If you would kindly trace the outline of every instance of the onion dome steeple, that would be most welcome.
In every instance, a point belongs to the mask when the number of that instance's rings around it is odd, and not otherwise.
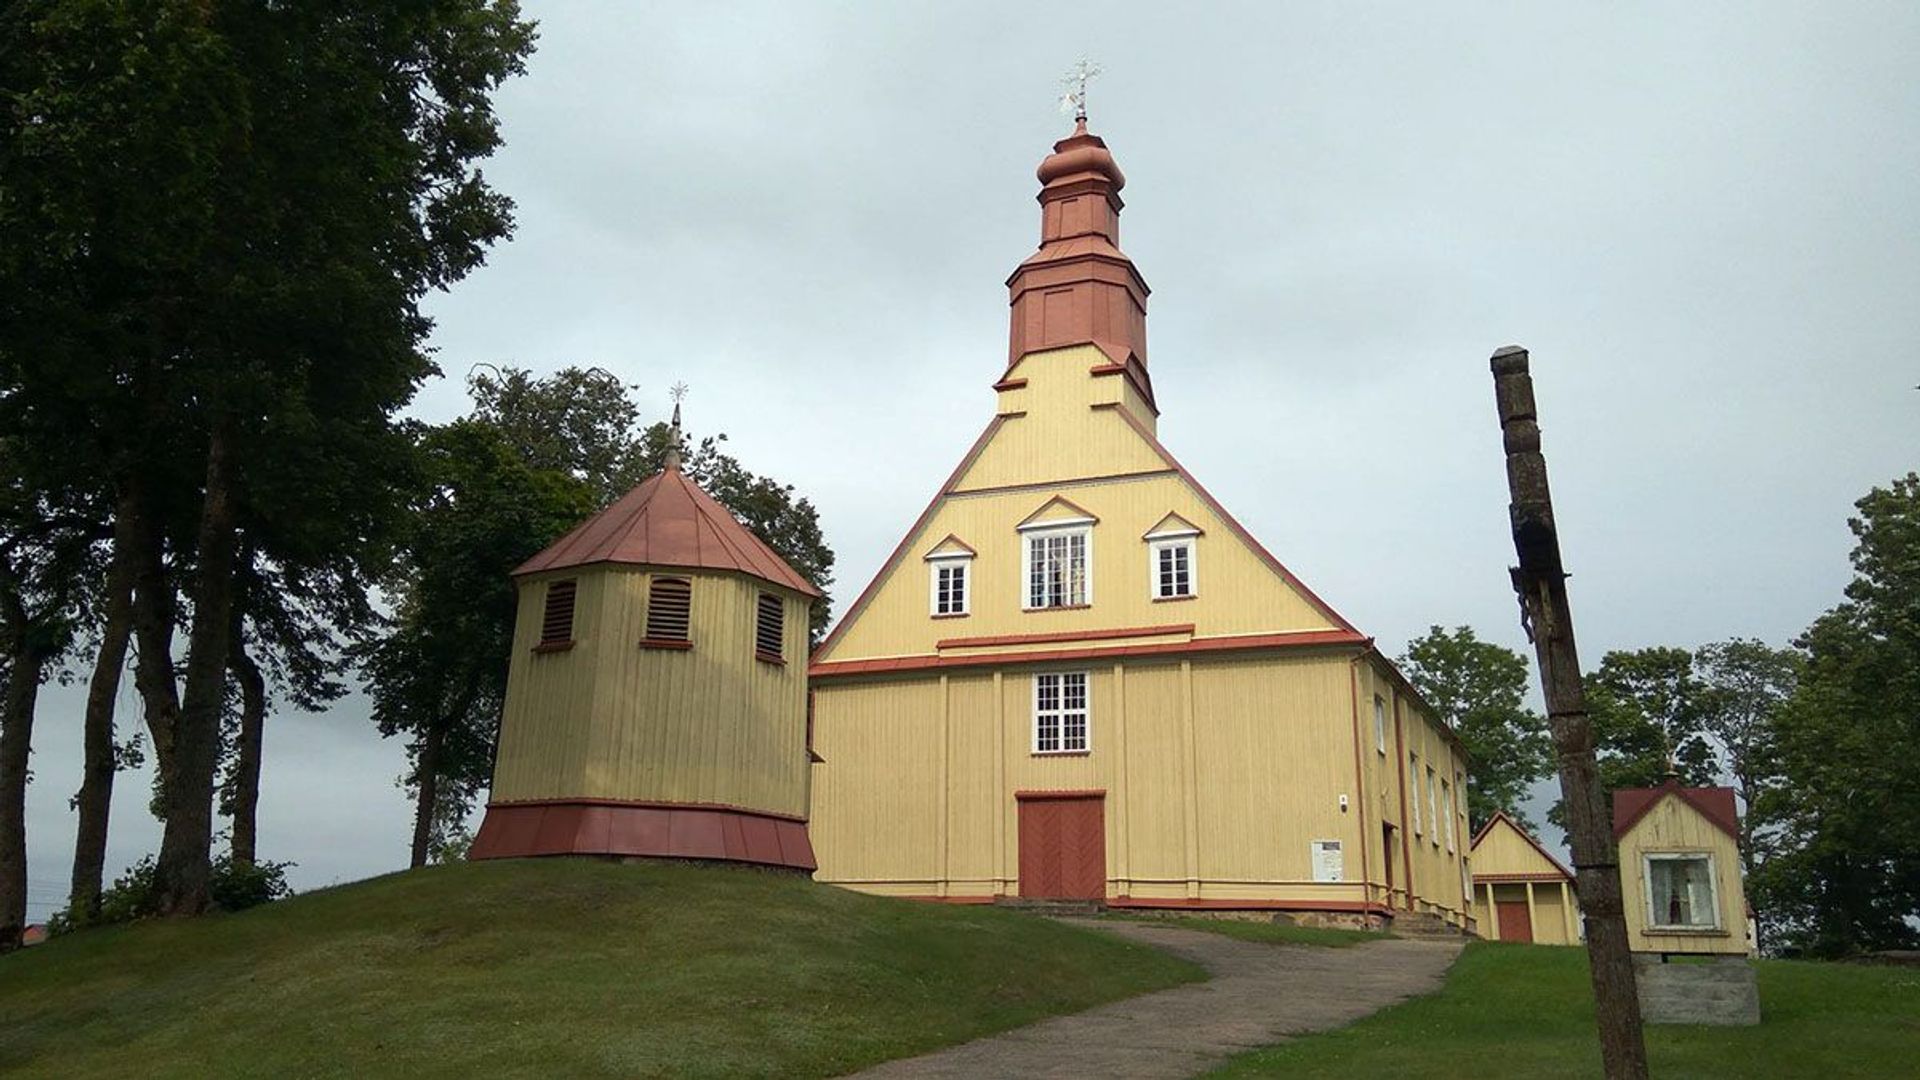
[[[1119,195],[1126,179],[1103,139],[1089,132],[1083,109],[1070,136],[1057,142],[1036,171],[1041,184],[1042,231],[1039,249],[1020,264],[1007,281],[1011,303],[1010,363],[1029,353],[1078,344],[1093,344],[1143,386],[1147,386],[1145,316],[1148,285],[1118,245],[1118,217],[1123,205]]]

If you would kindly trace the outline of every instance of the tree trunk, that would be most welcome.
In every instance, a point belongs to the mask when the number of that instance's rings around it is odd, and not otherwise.
[[[445,724],[436,722],[425,734],[416,764],[416,812],[409,865],[415,869],[427,863],[437,799],[439,762],[445,735]]]
[[[117,696],[127,658],[133,619],[132,595],[136,566],[124,533],[128,525],[127,500],[123,499],[116,515],[116,535],[104,586],[102,635],[88,690],[84,723],[83,782],[76,798],[78,822],[68,910],[71,917],[84,923],[99,915],[116,761],[114,714]]]
[[[33,748],[33,708],[40,695],[40,676],[47,657],[34,642],[26,610],[10,572],[0,584],[0,617],[4,618],[7,648],[6,691],[0,698],[0,954],[20,948],[20,937],[27,929],[27,759]]]
[[[256,819],[260,783],[266,703],[265,682],[258,664],[248,653],[237,617],[232,631],[230,669],[241,691],[242,707],[233,779],[231,852],[235,863],[253,863],[256,859],[257,824]]]
[[[162,792],[166,821],[156,868],[157,906],[163,915],[195,915],[210,906],[209,884],[214,792],[229,649],[230,620],[237,542],[233,467],[228,427],[217,422],[209,436],[204,496],[196,545],[195,584],[183,694],[173,744],[173,767]]]
[[[1578,896],[1585,919],[1597,1024],[1605,1074],[1614,1080],[1644,1080],[1649,1074],[1635,976],[1625,923],[1621,880],[1605,795],[1599,783],[1592,730],[1587,712],[1545,462],[1542,454],[1527,351],[1511,345],[1494,353],[1491,363],[1509,478],[1511,529],[1519,564],[1511,573],[1530,639],[1534,641],[1553,740],[1556,748]]]

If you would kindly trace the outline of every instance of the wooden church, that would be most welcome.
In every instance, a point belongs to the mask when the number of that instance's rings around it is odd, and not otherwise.
[[[996,408],[979,437],[812,660],[814,783],[810,826],[821,880],[873,893],[984,903],[1003,896],[1094,899],[1115,906],[1293,911],[1370,924],[1414,912],[1465,927],[1470,914],[1463,750],[1371,640],[1307,587],[1241,525],[1157,439],[1158,408],[1147,358],[1145,281],[1118,244],[1123,172],[1083,117],[1040,166],[1041,245],[1010,276],[1010,355],[992,385]]]
[[[682,472],[673,454],[663,469],[514,571],[519,605],[491,798],[469,856],[475,859],[545,855],[662,856],[736,861],[809,870],[815,866],[806,826],[809,798],[805,669],[810,607],[820,593]]]

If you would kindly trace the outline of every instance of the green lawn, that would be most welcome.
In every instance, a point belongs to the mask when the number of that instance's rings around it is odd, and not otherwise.
[[[1391,934],[1384,932],[1301,927],[1290,923],[1195,917],[1109,914],[1106,918],[1166,925],[1188,930],[1202,931],[1249,941],[1345,948],[1365,942],[1390,938]]]
[[[1347,1028],[1248,1053],[1214,1075],[1223,1076],[1450,1078],[1499,1075],[1571,1077],[1601,1075],[1584,950],[1475,942],[1460,957],[1441,992],[1391,1008]],[[1773,1077],[1887,1077],[1920,1075],[1920,971],[1803,962],[1763,961],[1758,965],[1763,1024],[1753,1028],[1648,1027],[1649,1050],[1654,1076],[1743,1080]]]
[[[236,915],[93,930],[0,959],[0,1074],[26,1077],[455,1076],[824,1076],[1204,976],[1191,964],[1105,934],[1001,910],[879,899],[752,869],[530,859],[437,867],[320,891]]]

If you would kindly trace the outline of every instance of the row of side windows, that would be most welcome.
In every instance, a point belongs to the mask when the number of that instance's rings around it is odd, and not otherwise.
[[[1089,607],[1093,598],[1092,529],[1082,528],[1027,531],[1022,544],[1023,610]],[[1197,595],[1196,549],[1195,534],[1148,537],[1149,597],[1155,600],[1187,599]],[[928,556],[930,613],[935,617],[950,618],[970,614],[973,556],[970,552]]]
[[[1457,847],[1456,828],[1458,785],[1439,778],[1433,766],[1427,766],[1424,773],[1425,783],[1426,821],[1433,823],[1432,842],[1438,846],[1443,834],[1447,850],[1452,853]],[[1409,802],[1412,832],[1416,836],[1423,835],[1421,768],[1418,752],[1409,752]],[[1377,752],[1381,755],[1387,754],[1388,738],[1387,705],[1385,696],[1376,694],[1373,701],[1374,730]]]
[[[688,578],[655,575],[648,584],[645,633],[640,643],[643,647],[686,650],[692,647],[691,633],[692,583]],[[558,651],[572,646],[577,592],[577,579],[562,579],[547,583],[538,651]],[[774,663],[785,663],[785,603],[777,593],[759,592],[755,609],[754,647],[757,658]]]

